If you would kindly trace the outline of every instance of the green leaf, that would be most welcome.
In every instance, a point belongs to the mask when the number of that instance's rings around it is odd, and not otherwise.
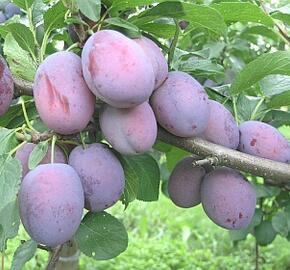
[[[25,10],[27,10],[31,7],[34,2],[34,0],[13,0],[13,3],[20,7],[21,8]]]
[[[222,3],[209,5],[212,7],[216,9],[224,18],[224,19],[227,23],[238,22],[246,23],[249,22],[253,22],[263,24],[267,26],[271,26],[275,25],[271,17],[265,14],[261,8],[254,4],[245,2],[224,2]]]
[[[154,3],[158,3],[163,2],[168,0],[129,0],[131,1],[125,0],[113,0],[113,1],[112,5],[110,9],[110,13],[115,14],[119,11],[125,11],[125,10],[139,6],[150,5]]]
[[[115,18],[109,18],[105,20],[105,22],[111,25],[117,26],[119,27],[133,31],[139,32],[140,30],[139,31],[138,27],[131,23],[123,19],[117,17]]]
[[[247,39],[248,36],[259,35],[264,37],[269,38],[277,42],[280,38],[280,36],[273,30],[263,25],[257,25],[249,27],[248,27],[244,30],[241,33],[240,37],[246,39]]]
[[[290,25],[290,4],[289,3],[288,5],[281,7],[276,10],[272,12],[271,11],[271,16],[275,19],[277,19],[287,24],[288,25]]]
[[[0,210],[0,252],[3,252],[6,248],[6,243],[8,239],[12,239],[13,238],[18,234],[18,230],[20,223],[20,221],[18,209],[18,203],[16,199],[14,201],[6,202],[5,207]],[[0,186],[2,187],[1,184],[0,182]]]
[[[273,197],[278,196],[281,191],[281,189],[277,187],[268,186],[263,184],[256,184],[254,186],[256,193],[257,198],[262,198]]]
[[[126,208],[128,207],[129,203],[136,199],[137,197],[139,185],[139,179],[137,174],[134,168],[128,160],[119,154],[117,154],[118,157],[121,163],[124,170],[126,183],[125,184],[125,189],[121,199]]]
[[[176,30],[176,26],[173,24],[161,23],[152,22],[144,24],[143,24],[139,26],[140,29],[144,31],[152,34],[158,37],[166,39],[171,39],[174,35]]]
[[[262,221],[254,230],[254,235],[258,244],[262,246],[265,246],[273,242],[277,234],[273,228],[271,221]]]
[[[6,36],[3,49],[8,61],[10,69],[15,76],[31,82],[35,79],[34,78],[36,71],[36,65],[30,56],[28,52],[22,49],[18,44],[12,35],[10,33],[6,35]]]
[[[263,121],[271,124],[272,126],[279,127],[283,125],[289,125],[290,127],[290,113],[285,111],[279,110],[270,110],[265,116],[263,120]]]
[[[268,107],[271,108],[281,108],[283,106],[289,106],[290,104],[290,91],[289,91],[276,95],[271,97],[271,98],[267,104]]]
[[[78,0],[62,0],[63,3],[65,7],[69,9],[72,13],[77,13],[79,9],[79,7],[77,1]]]
[[[0,151],[0,155],[5,154],[7,154],[13,149],[17,146],[18,142],[16,138],[15,131],[0,127],[0,146],[1,144]],[[0,207],[1,209],[1,204]]]
[[[234,94],[241,93],[249,89],[253,85],[258,82],[263,78],[269,75],[273,74],[290,75],[290,52],[284,51],[279,51],[277,52],[265,54],[259,57],[245,66],[245,68],[238,74],[233,83],[231,87],[231,93]]]
[[[31,152],[29,156],[29,160],[28,164],[29,170],[32,170],[42,161],[48,150],[48,141],[44,141],[39,143],[34,147],[34,148],[32,152]]]
[[[22,170],[20,161],[8,155],[0,155],[0,207],[0,211],[4,207],[10,202],[15,200],[20,186]]]
[[[97,260],[106,260],[111,259],[117,256],[121,253],[125,251],[128,245],[128,236],[125,228],[123,224],[114,217],[105,212],[95,213],[90,212],[85,215],[77,232],[75,237],[80,249],[84,254]]]
[[[65,26],[65,15],[67,10],[61,1],[59,1],[59,2],[45,12],[44,16],[44,25],[45,31],[47,34],[47,35],[52,31],[56,29],[59,29]]]
[[[189,3],[184,3],[176,1],[170,2],[164,2],[150,9],[146,10],[139,15],[130,19],[130,21],[137,25],[139,27],[146,23],[151,22],[159,18],[165,17],[169,18],[182,19],[187,20],[190,24],[190,26],[201,27],[207,29],[211,33],[217,36],[225,35],[227,28],[222,17],[219,12],[212,8],[207,6],[198,5]]]
[[[274,230],[282,236],[285,237],[287,236],[289,231],[287,217],[284,211],[280,210],[274,215],[272,219],[272,223]]]
[[[12,23],[5,26],[7,29],[12,35],[17,42],[20,47],[24,50],[28,52],[33,56],[35,56],[35,47],[33,35],[30,29],[24,25],[20,23]]]
[[[28,240],[19,246],[18,247],[15,252],[13,258],[13,260],[11,266],[11,270],[19,270],[23,269],[24,265],[31,259],[32,259],[35,254],[37,250],[37,244],[36,242],[32,240]]]
[[[171,172],[179,161],[185,157],[192,155],[190,153],[179,148],[175,147],[172,146],[171,150],[167,152],[166,153],[167,166],[170,172]]]
[[[135,185],[138,183],[137,199],[144,201],[154,201],[158,200],[159,196],[160,174],[159,168],[157,163],[154,158],[147,154],[131,156],[123,156],[122,159],[124,160],[123,162],[125,174],[129,176],[130,183],[134,183],[131,179],[135,178]]]
[[[101,5],[101,1],[99,0],[88,0],[84,1],[82,0],[77,0],[77,1],[79,8],[84,15],[91,20],[95,22],[96,22],[100,19]]]

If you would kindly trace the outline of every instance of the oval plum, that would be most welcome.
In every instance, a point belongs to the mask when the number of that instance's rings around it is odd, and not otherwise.
[[[246,228],[250,223],[254,214],[256,205],[256,194],[253,187],[243,176],[233,169],[223,167],[216,169],[205,176],[201,184],[201,200],[203,208],[208,217],[215,223],[220,226],[232,230]]]
[[[124,191],[125,181],[124,171],[119,161],[109,148],[102,144],[97,143],[89,145],[84,149],[80,146],[76,147],[71,153],[69,157],[69,163],[78,173],[82,182],[85,195],[85,207],[89,210],[95,212],[99,212],[110,207],[118,201]]]
[[[286,138],[275,128],[265,123],[257,121],[246,121],[240,125],[240,139],[239,150],[242,152],[261,157],[277,161],[288,163],[290,162],[290,146]]]
[[[73,168],[65,164],[47,164],[40,165],[26,175],[22,182],[18,198],[19,198],[20,214],[21,220],[28,234],[37,242],[50,247],[55,247],[68,241],[72,238],[79,226],[81,221],[84,204],[84,195],[82,185],[79,177]]]
[[[123,154],[140,154],[150,150],[155,142],[157,135],[157,125],[154,113],[149,104],[146,102],[133,108],[125,109],[117,109],[107,105],[103,106],[99,119],[101,131],[108,142],[112,145],[114,149]]]
[[[7,111],[8,110],[12,100],[13,99],[14,85],[11,72],[10,71],[6,62],[2,56],[0,56],[0,116],[4,115]]]
[[[204,168],[197,166],[193,167],[192,163],[195,159],[192,157],[187,157],[179,161],[173,170],[169,178],[168,185],[168,190],[169,196],[173,203],[180,207],[187,208],[192,207],[197,205],[201,202],[200,195],[200,187],[202,179],[205,174]]]
[[[21,162],[22,166],[22,177],[26,177],[25,176],[29,171],[28,163],[29,161],[29,157],[31,153],[36,146],[36,144],[32,143],[26,143],[16,151],[15,157]],[[55,148],[54,159],[55,163],[67,163],[66,155],[65,154],[60,147],[56,146]],[[41,164],[47,164],[51,162],[51,147],[50,145],[46,154],[40,163]]]
[[[208,123],[207,127],[203,133],[204,137],[209,141],[232,149],[237,149],[239,142],[239,129],[231,113],[221,104],[215,101],[211,100],[209,101],[210,107],[210,114]]]
[[[156,116],[158,123],[169,132],[177,136],[184,137],[192,137],[201,134],[206,128],[209,117],[209,108],[208,97],[202,86],[194,79],[189,75],[183,72],[173,71],[175,72],[169,72],[168,77],[161,87],[154,92],[151,98],[151,104]]]
[[[103,30],[96,33],[89,38],[84,47],[82,53],[82,64],[84,77],[90,89],[98,98],[112,106],[118,108],[127,108],[136,106],[148,100],[154,88],[154,82],[155,78],[152,65],[148,57],[139,45],[119,32],[112,30]]]
[[[140,37],[142,38],[135,39],[133,40],[139,44],[146,54],[150,60],[152,64],[154,73],[155,75],[155,89],[161,86],[162,84],[165,80],[168,74],[168,67],[167,62],[159,47],[150,39],[145,37]]]
[[[85,128],[89,122],[93,114],[95,106],[95,98],[88,88],[83,78],[82,74],[81,61],[80,57],[73,53],[69,52],[57,52],[47,57],[39,67],[36,74],[33,90],[36,107],[43,122],[50,128],[61,134],[71,134],[79,132]]]

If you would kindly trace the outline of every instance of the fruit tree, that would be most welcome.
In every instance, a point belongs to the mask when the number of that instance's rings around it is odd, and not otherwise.
[[[19,226],[23,226],[31,240],[21,242],[13,257],[11,269],[19,269],[34,256],[38,248],[46,250],[51,254],[46,269],[74,269],[59,265],[59,259],[67,250],[74,254],[80,252],[97,260],[109,260],[126,251],[128,243],[127,231],[121,220],[110,214],[108,209],[119,202],[127,212],[136,199],[147,202],[157,201],[162,191],[177,207],[193,212],[195,206],[201,204],[207,217],[218,226],[228,230],[233,241],[242,241],[249,233],[255,237],[257,246],[270,244],[278,234],[290,239],[290,98],[290,9],[285,0],[274,4],[257,0],[234,1],[212,0],[206,1],[126,0],[0,0],[0,47],[1,51],[0,66],[0,251],[2,255],[2,270],[6,267],[4,254],[8,241],[17,236]]]

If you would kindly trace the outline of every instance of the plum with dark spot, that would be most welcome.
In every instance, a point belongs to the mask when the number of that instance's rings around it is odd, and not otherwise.
[[[14,16],[15,15],[20,15],[21,13],[21,11],[19,7],[14,4],[10,3],[5,7],[5,12],[7,19],[8,19]]]
[[[31,153],[36,146],[36,144],[32,143],[26,143],[16,151],[15,157],[21,162],[22,166],[22,177],[25,177],[26,175],[29,171],[28,163],[29,161],[29,157]],[[67,163],[66,155],[65,154],[61,149],[60,147],[56,146],[55,147],[54,159],[55,163]],[[51,163],[51,147],[50,145],[46,154],[40,163],[41,164],[46,164]]]
[[[210,107],[210,115],[207,127],[203,134],[206,140],[232,149],[237,149],[239,142],[239,129],[231,113],[221,104],[215,101],[211,100],[209,101]]]
[[[250,223],[254,214],[256,205],[256,195],[255,190],[251,184],[239,173],[232,169],[222,167],[216,169],[205,176],[201,184],[201,200],[203,208],[209,218],[218,225],[226,229],[235,230],[246,228]]]
[[[209,106],[208,97],[202,86],[193,78],[189,75],[183,72],[173,71],[168,74],[168,77],[161,87],[154,92],[151,98],[151,104],[157,119],[157,120],[161,126],[174,135],[182,137],[190,137],[199,135],[206,129],[209,117]]]
[[[192,157],[187,157],[178,162],[173,170],[170,176],[168,183],[168,192],[169,196],[173,203],[180,207],[187,208],[192,207],[197,205],[201,202],[200,195],[200,187],[202,179],[205,174],[204,168],[198,166],[194,167],[192,163],[195,159]]]
[[[93,114],[95,106],[95,97],[88,88],[83,78],[82,72],[81,61],[80,57],[73,53],[69,52],[57,52],[47,57],[39,67],[36,74],[33,90],[36,107],[43,122],[50,128],[61,134],[71,134],[79,132],[85,128],[89,122]]]
[[[286,138],[275,128],[265,123],[257,121],[246,121],[240,125],[240,139],[239,150],[246,153],[268,159],[282,162],[289,163],[290,161],[290,146]]]
[[[104,105],[100,113],[100,117],[99,118],[101,131],[108,142],[112,145],[114,149],[123,154],[140,154],[150,150],[155,142],[157,135],[157,123],[151,106],[146,102],[133,108],[121,109],[114,108],[108,105]]]
[[[118,201],[124,191],[125,181],[124,172],[120,162],[109,148],[102,144],[94,143],[96,144],[87,145],[85,149],[80,146],[76,147],[71,153],[69,157],[69,163],[77,172],[81,179],[85,195],[85,207],[89,210],[95,212],[99,212],[110,207]]]
[[[19,199],[20,214],[21,220],[28,234],[37,242],[50,247],[55,247],[68,241],[73,237],[81,222],[84,203],[84,194],[81,182],[77,172],[71,166],[64,164],[47,164],[40,165],[26,175],[22,182],[18,197]]]
[[[165,80],[168,74],[168,67],[167,62],[159,47],[150,39],[145,37],[140,37],[142,38],[134,39],[134,41],[138,43],[144,51],[150,60],[152,64],[154,73],[155,75],[155,89],[161,86],[161,85]]]
[[[4,115],[7,111],[8,110],[13,98],[14,86],[12,75],[8,66],[6,62],[2,56],[0,56],[0,116]]]
[[[84,77],[90,89],[98,98],[112,106],[118,108],[127,108],[136,106],[148,100],[154,89],[155,79],[153,68],[150,60],[141,47],[137,43],[118,32],[113,30],[103,30],[96,33],[89,38],[84,47],[82,53],[82,64]]]

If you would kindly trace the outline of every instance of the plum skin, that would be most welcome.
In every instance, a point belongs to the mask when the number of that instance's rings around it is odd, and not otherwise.
[[[44,164],[37,167],[26,175],[22,182],[18,196],[19,200],[20,214],[21,220],[28,234],[37,242],[50,247],[55,247],[68,241],[72,238],[79,226],[81,221],[84,204],[84,194],[80,179],[76,172],[71,166],[64,164]]]
[[[203,133],[204,137],[209,141],[232,149],[237,149],[239,142],[239,129],[231,113],[221,104],[213,100],[209,100],[210,108],[210,114],[208,123],[207,127]]]
[[[192,157],[186,157],[177,163],[171,174],[169,178],[168,185],[168,192],[169,196],[173,203],[180,207],[185,208],[189,208],[197,205],[201,202],[200,195],[200,187],[202,179],[205,174],[204,168],[198,166],[194,167],[192,163],[195,159]]]
[[[161,86],[162,84],[165,80],[168,74],[168,67],[167,62],[159,47],[150,39],[145,37],[140,37],[142,38],[134,39],[134,41],[138,44],[139,44],[146,54],[150,60],[152,64],[154,73],[155,75],[155,89]]]
[[[209,108],[208,97],[202,86],[193,78],[184,72],[174,71],[173,72],[169,72],[168,77],[161,87],[154,91],[150,101],[156,117],[159,124],[168,131],[173,134],[180,137],[192,137],[201,134],[206,128],[209,117]]]
[[[127,108],[136,106],[148,100],[153,91],[155,78],[152,65],[150,60],[140,46],[133,41],[117,31],[111,30],[102,30],[91,36],[85,44],[82,53],[82,64],[84,77],[90,89],[99,99],[112,106],[118,108]]]
[[[22,167],[22,178],[26,177],[25,176],[29,171],[28,162],[29,164],[29,157],[31,153],[36,146],[36,144],[32,143],[26,143],[17,150],[15,156],[18,160],[20,160]],[[55,147],[54,159],[55,163],[67,163],[66,155],[65,154],[60,147],[56,146]],[[49,146],[46,154],[40,163],[41,164],[47,164],[51,162],[51,146]]]
[[[104,105],[101,110],[99,119],[101,131],[108,142],[112,145],[114,149],[123,154],[130,155],[143,153],[151,149],[157,138],[157,122],[153,111],[150,105],[146,102],[133,108],[125,109],[120,109],[114,108],[108,105]]]
[[[9,108],[13,98],[14,86],[12,75],[8,66],[6,62],[2,56],[0,56],[0,116],[4,115],[7,111]]]
[[[118,201],[124,191],[125,181],[124,172],[120,162],[108,147],[102,144],[96,143],[95,144],[87,145],[85,149],[80,146],[76,147],[71,153],[69,157],[69,163],[77,172],[82,182],[85,196],[85,208],[94,212],[99,212],[110,207]]]
[[[50,128],[61,134],[72,134],[83,130],[89,122],[93,114],[95,106],[95,98],[88,88],[83,78],[82,72],[81,61],[80,57],[73,53],[64,51],[55,53],[47,57],[37,70],[33,91],[36,107],[43,122]]]
[[[205,176],[201,184],[201,200],[203,208],[208,217],[215,223],[220,226],[227,229],[234,230],[245,228],[249,225],[255,212],[256,200],[256,194],[252,185],[240,174],[236,171],[232,169],[222,167],[216,169]]]
[[[246,121],[240,125],[240,139],[239,150],[246,153],[268,159],[282,162],[289,163],[290,161],[290,146],[287,140],[278,130],[271,126],[265,123],[257,121]]]

